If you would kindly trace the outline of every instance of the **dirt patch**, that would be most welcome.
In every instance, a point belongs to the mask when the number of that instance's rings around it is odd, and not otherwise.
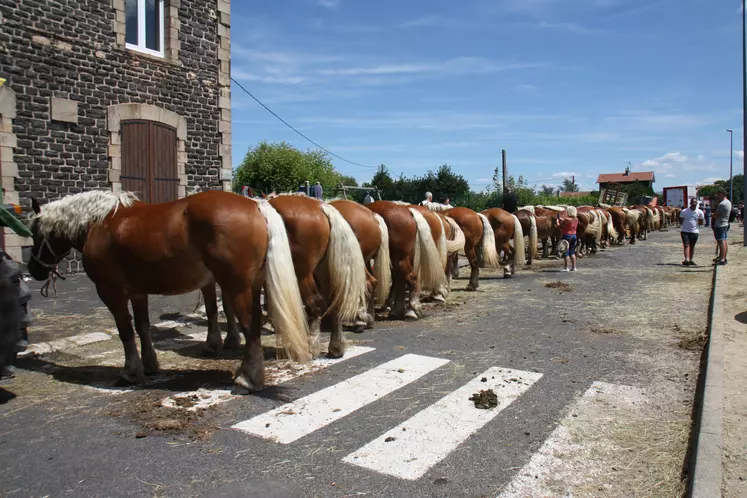
[[[117,408],[106,413],[110,416],[125,419],[136,426],[132,436],[137,438],[141,438],[154,435],[178,435],[191,440],[207,440],[218,427],[211,416],[212,412],[211,408],[201,409],[190,411],[183,409],[189,406],[193,406],[198,400],[192,400],[191,397],[174,398],[174,402],[179,406],[174,408],[163,406],[162,401],[170,394],[165,391],[158,390],[154,391],[133,393],[127,402],[119,403]]]
[[[590,328],[591,333],[602,334],[616,334],[620,333],[619,331],[614,328],[610,327],[609,327],[594,326]]]
[[[572,287],[568,284],[564,282],[558,281],[554,281],[556,282],[551,282],[545,283],[545,287],[559,290],[561,292],[568,292],[572,291]]]

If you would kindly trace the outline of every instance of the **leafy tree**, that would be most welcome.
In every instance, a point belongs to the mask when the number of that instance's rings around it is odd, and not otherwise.
[[[713,185],[701,187],[698,191],[698,195],[702,197],[706,196],[711,198],[715,196],[716,192],[720,189],[724,189],[728,194],[730,190],[730,183],[728,179],[715,181]],[[742,173],[737,175],[733,176],[733,199],[730,199],[734,205],[744,200],[744,177]]]
[[[317,181],[321,183],[326,194],[334,192],[342,177],[334,168],[326,152],[315,150],[302,151],[285,142],[277,143],[270,143],[263,141],[254,148],[250,148],[234,176],[234,190],[238,191],[243,185],[270,191],[274,190],[278,192],[296,191],[300,185],[307,181],[312,185]]]
[[[569,178],[564,178],[562,183],[561,190],[561,191],[566,192],[578,192],[579,188],[575,181]]]
[[[555,191],[555,187],[551,186],[548,186],[543,184],[540,188],[540,193],[545,196],[550,196],[554,195]]]
[[[345,175],[341,175],[340,178],[340,183],[341,183],[346,186],[353,186],[357,187],[358,185],[357,179],[354,177]]]

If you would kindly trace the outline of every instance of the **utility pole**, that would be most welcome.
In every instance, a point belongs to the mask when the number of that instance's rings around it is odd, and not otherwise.
[[[507,191],[507,167],[506,150],[502,148],[502,174],[503,188],[503,192],[504,196]]]
[[[733,130],[726,130],[730,135],[730,190],[729,199],[732,203],[734,202],[733,197]]]
[[[572,191],[575,192],[575,175],[572,175]]]

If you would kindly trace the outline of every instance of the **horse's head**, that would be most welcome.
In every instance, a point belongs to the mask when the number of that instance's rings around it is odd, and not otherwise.
[[[32,208],[36,216],[32,220],[29,227],[32,232],[34,245],[33,246],[28,264],[28,270],[32,277],[37,280],[46,280],[61,260],[65,258],[72,248],[72,243],[68,240],[56,236],[52,233],[43,234],[41,228],[38,218],[41,209],[36,199],[32,198]]]

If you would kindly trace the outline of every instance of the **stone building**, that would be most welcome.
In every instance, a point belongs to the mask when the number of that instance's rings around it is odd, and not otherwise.
[[[43,203],[89,189],[135,190],[146,202],[163,202],[206,189],[231,189],[230,33],[230,0],[0,0],[3,22],[0,26],[0,77],[7,80],[0,88],[0,174],[6,202],[15,202],[30,210],[31,196]],[[0,242],[17,259],[29,241],[6,231]]]

